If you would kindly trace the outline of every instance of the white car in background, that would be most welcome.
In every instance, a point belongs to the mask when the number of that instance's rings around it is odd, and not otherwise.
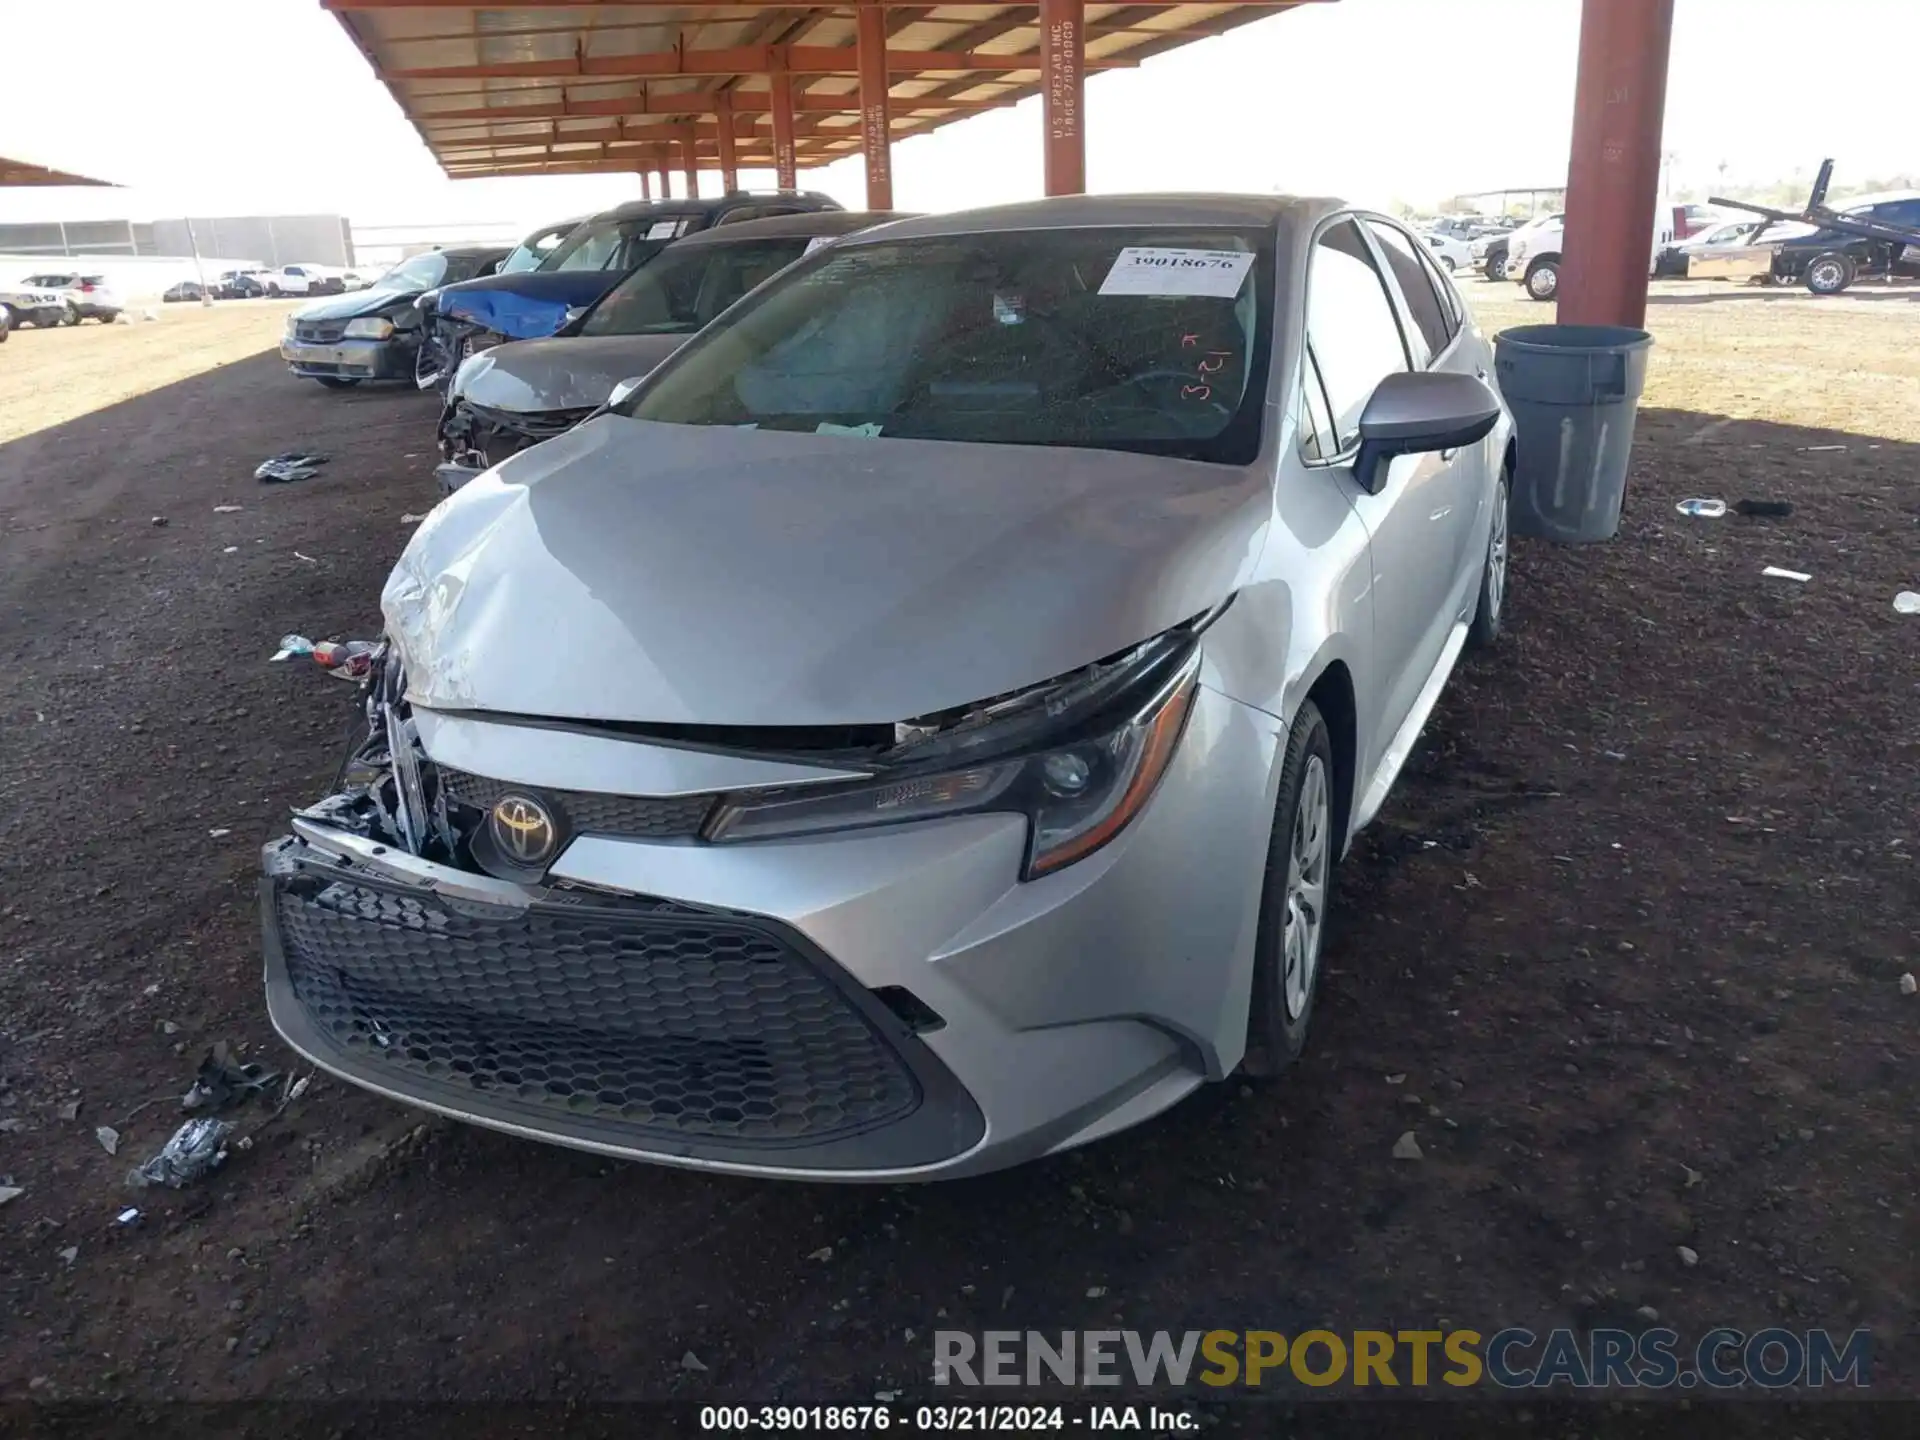
[[[343,281],[325,267],[312,264],[290,264],[277,269],[258,272],[258,277],[270,296],[343,293],[346,288]]]
[[[1429,248],[1433,257],[1449,273],[1471,270],[1472,258],[1469,244],[1456,236],[1429,231],[1421,234],[1421,238]]]
[[[85,319],[96,319],[103,323],[112,323],[125,307],[101,274],[72,271],[41,272],[30,276],[25,283],[31,289],[56,291],[66,310],[66,323],[76,324]]]

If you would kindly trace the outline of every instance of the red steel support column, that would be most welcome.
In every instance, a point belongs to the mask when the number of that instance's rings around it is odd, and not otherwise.
[[[1082,122],[1084,99],[1084,0],[1039,0],[1043,58],[1044,188],[1048,196],[1085,193],[1085,143]]]
[[[797,166],[794,133],[794,112],[792,78],[787,70],[784,47],[775,47],[772,53],[773,69],[770,79],[773,144],[778,189],[788,191],[797,190]]]
[[[1567,324],[1644,325],[1656,206],[1660,184],[1661,148],[1674,0],[1584,0],[1565,224],[1566,244],[1559,291],[1558,320]]]
[[[659,196],[661,200],[671,199],[671,172],[667,165],[663,164],[658,168],[659,186]]]
[[[857,41],[862,143],[866,166],[866,198],[869,211],[885,211],[893,208],[890,156],[890,121],[888,91],[886,13],[883,5],[868,0],[860,0],[857,22]]]
[[[680,143],[687,198],[698,198],[699,192],[698,167],[695,134],[692,125],[688,125],[680,138]]]
[[[731,93],[723,90],[716,97],[718,116],[718,156],[722,178],[723,194],[739,190],[735,140],[735,120]]]

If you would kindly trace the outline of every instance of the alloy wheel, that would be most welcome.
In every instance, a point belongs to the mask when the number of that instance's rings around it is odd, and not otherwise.
[[[1486,597],[1490,620],[1497,623],[1502,613],[1507,577],[1509,546],[1508,512],[1509,502],[1509,485],[1503,477],[1498,486],[1487,560],[1487,580]]]
[[[1311,996],[1319,961],[1324,926],[1331,850],[1330,790],[1326,765],[1319,755],[1311,755],[1303,771],[1291,829],[1286,885],[1283,948],[1283,994],[1288,1020],[1297,1020],[1304,1012]]]

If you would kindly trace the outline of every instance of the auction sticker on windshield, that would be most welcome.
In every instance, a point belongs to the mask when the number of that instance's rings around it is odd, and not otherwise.
[[[1252,252],[1132,246],[1122,248],[1099,290],[1100,295],[1195,296],[1230,298],[1236,295],[1254,259]]]

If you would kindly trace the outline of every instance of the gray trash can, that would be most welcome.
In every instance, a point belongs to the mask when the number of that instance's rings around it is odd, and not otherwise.
[[[1496,335],[1496,365],[1500,388],[1517,424],[1517,463],[1511,500],[1510,525],[1515,534],[1571,543],[1603,542],[1617,533],[1639,399],[1643,388],[1651,336],[1638,329],[1604,326],[1540,325],[1512,328]]]

